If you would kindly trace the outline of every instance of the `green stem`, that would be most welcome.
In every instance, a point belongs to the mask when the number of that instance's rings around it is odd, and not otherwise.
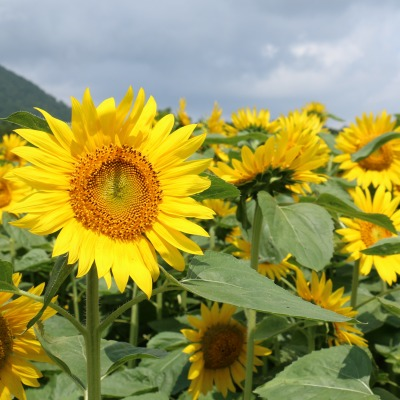
[[[397,286],[399,287],[389,289],[375,296],[371,297],[363,302],[358,304],[355,308],[358,309],[373,301],[378,299],[380,297],[384,297],[389,294],[393,292],[400,291],[400,286]]]
[[[157,320],[161,320],[162,319],[163,311],[163,292],[161,292],[156,294],[156,318]],[[162,286],[161,282],[159,279],[157,282],[157,286],[158,288]]]
[[[134,304],[131,308],[130,328],[129,335],[129,343],[134,346],[136,347],[138,342],[138,331],[139,325],[138,304]],[[136,283],[134,283],[132,293],[132,299],[135,299],[137,295],[138,289],[138,287]],[[128,367],[132,369],[135,365],[135,360],[129,360],[128,363]]]
[[[77,321],[80,321],[79,303],[78,298],[78,293],[75,275],[74,271],[71,271],[71,275],[70,273],[72,285],[73,299],[73,303],[74,315]]]
[[[256,310],[247,309],[245,312],[247,320],[247,345],[246,368],[246,374],[243,398],[244,400],[248,400],[252,398],[253,375],[254,344],[255,331],[256,327]],[[259,252],[259,247],[262,225],[262,212],[257,200],[256,202],[253,220],[251,246],[251,255],[250,264],[251,268],[257,271],[258,270]]]
[[[92,266],[87,275],[86,310],[86,327],[87,331],[86,344],[87,370],[87,388],[85,400],[101,400],[101,388],[100,357],[100,345],[101,339],[99,327],[100,323],[99,306],[98,277],[96,268]]]
[[[100,333],[115,321],[114,320],[126,311],[130,309],[134,305],[139,303],[142,301],[147,300],[147,296],[142,292],[133,299],[124,304],[110,314],[100,323],[99,328]],[[159,288],[154,289],[152,292],[153,296],[158,293],[175,290],[179,290],[179,288],[175,286],[168,286],[165,284]]]
[[[214,250],[215,246],[215,227],[213,226],[211,226],[209,230],[209,250]]]
[[[357,304],[357,297],[359,278],[359,260],[354,261],[353,269],[352,282],[351,293],[351,297],[350,304],[352,308],[355,308]]]
[[[69,321],[79,332],[81,334],[85,337],[86,337],[87,331],[86,333],[86,328],[78,321],[67,311],[62,307],[57,304],[50,302],[49,307],[53,308],[57,313],[61,315]],[[16,294],[24,296],[32,299],[41,303],[44,303],[44,298],[40,296],[35,295],[29,292],[24,291],[19,289],[16,293]]]

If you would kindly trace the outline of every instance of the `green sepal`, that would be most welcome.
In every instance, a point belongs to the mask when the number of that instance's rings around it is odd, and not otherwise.
[[[15,124],[23,128],[25,128],[51,133],[51,130],[46,120],[26,111],[18,111],[4,118],[0,118],[0,121],[3,121]]]

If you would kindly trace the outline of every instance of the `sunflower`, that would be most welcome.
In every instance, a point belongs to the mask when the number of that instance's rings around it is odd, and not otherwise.
[[[206,122],[206,125],[208,129],[208,132],[213,133],[225,134],[225,123],[222,117],[222,112],[223,112],[222,108],[220,108],[217,102],[215,102],[213,108],[212,112],[210,116]]]
[[[239,109],[236,113],[232,113],[232,126],[226,126],[228,136],[235,136],[238,132],[246,130],[255,131],[263,131],[268,134],[270,126],[270,112],[266,109],[261,109],[258,113],[256,108],[251,109],[249,108]]]
[[[400,127],[395,128],[396,122],[390,115],[384,111],[375,117],[372,113],[368,115],[363,114],[362,118],[356,118],[356,124],[352,123],[339,134],[336,141],[336,147],[344,153],[333,158],[335,162],[340,163],[339,167],[343,172],[343,178],[350,181],[357,180],[357,184],[365,189],[371,184],[376,187],[382,184],[390,191],[393,185],[400,185],[400,139],[392,140],[383,145],[378,149],[367,157],[354,163],[351,159],[351,155],[370,142],[374,139],[388,132],[400,132]]]
[[[208,236],[204,229],[185,218],[213,219],[213,211],[195,201],[191,196],[208,188],[210,184],[209,180],[198,176],[209,164],[210,160],[185,161],[203,142],[205,135],[190,138],[195,126],[190,124],[170,134],[175,118],[171,115],[165,116],[152,127],[157,105],[152,97],[144,106],[144,92],[140,89],[132,110],[133,92],[131,87],[117,108],[113,98],[105,100],[96,108],[92,100],[89,90],[85,91],[82,104],[72,97],[72,127],[41,110],[54,135],[25,128],[18,130],[19,135],[38,147],[23,147],[15,149],[15,153],[30,162],[33,166],[18,168],[13,172],[12,179],[29,183],[37,192],[13,207],[12,211],[28,214],[13,224],[28,229],[35,234],[44,235],[59,231],[53,250],[53,257],[68,253],[68,264],[78,262],[78,277],[85,275],[94,263],[99,277],[104,277],[109,285],[112,274],[120,291],[124,290],[130,276],[149,297],[152,290],[152,281],[157,279],[159,272],[156,251],[171,266],[181,271],[186,265],[180,250],[195,254],[203,254],[199,246],[182,233]]]
[[[297,270],[297,267],[287,261],[291,255],[289,254],[278,264],[274,264],[267,262],[263,262],[259,263],[258,268],[258,272],[262,275],[267,277],[272,280],[279,280],[283,277],[285,277],[289,274],[291,270]],[[251,256],[251,243],[246,240],[238,235],[238,231],[236,230],[227,238],[227,242],[235,246],[238,250],[231,253],[236,257],[247,260],[250,260]]]
[[[322,124],[323,124],[327,121],[328,117],[328,115],[327,110],[325,105],[319,102],[308,102],[303,108],[302,106],[302,111],[303,111],[310,115],[315,115],[320,119]]]
[[[26,330],[27,323],[38,313],[43,304],[22,296],[14,300],[10,300],[14,294],[2,292],[0,294],[0,398],[3,400],[14,398],[21,400],[26,400],[26,396],[23,385],[38,387],[40,383],[36,380],[41,377],[41,372],[29,361],[46,362],[51,362],[45,353],[36,337],[33,327]],[[44,283],[38,286],[30,289],[29,292],[36,295],[40,295],[44,287]],[[54,310],[47,308],[40,320],[45,320],[55,314]],[[17,287],[21,280],[21,274],[13,274],[13,282]]]
[[[191,125],[191,120],[189,116],[186,111],[186,99],[182,98],[179,101],[179,108],[177,112],[178,119],[181,126]]]
[[[344,218],[339,218],[347,228],[339,229],[336,232],[343,236],[342,240],[347,243],[343,248],[343,252],[350,253],[349,260],[360,260],[360,273],[364,275],[368,275],[374,266],[382,280],[390,284],[397,281],[397,274],[400,274],[400,254],[384,256],[361,254],[361,250],[368,248],[382,239],[398,236],[384,228],[367,221],[356,219]],[[379,186],[376,191],[374,197],[372,198],[369,190],[363,190],[357,186],[351,194],[355,204],[363,211],[369,213],[378,213],[386,215],[390,218],[397,231],[400,230],[400,210],[396,210],[400,201],[400,197],[393,198],[390,192],[386,191],[384,186]]]
[[[14,170],[13,164],[6,164],[0,167],[0,215],[2,215],[2,212],[6,212],[10,211],[17,202],[23,199],[32,193],[32,188],[23,182],[12,181],[5,178],[7,174]]]
[[[180,330],[191,343],[183,351],[188,354],[192,354],[189,359],[192,364],[187,377],[191,383],[188,391],[194,400],[198,398],[201,393],[205,394],[211,390],[214,384],[219,392],[226,398],[228,391],[236,392],[235,384],[241,387],[241,383],[245,378],[245,369],[247,349],[246,327],[231,317],[237,309],[233,305],[223,304],[220,309],[217,302],[210,309],[201,303],[201,319],[193,316],[188,316],[189,323],[198,330],[186,329]],[[270,350],[255,343],[253,365],[258,366],[264,363],[256,356],[265,356],[271,354]]]
[[[232,215],[236,213],[236,206],[234,205],[229,201],[225,201],[221,199],[207,199],[202,201],[202,204],[212,209],[216,214],[216,216],[223,217],[228,215]]]
[[[27,144],[26,140],[21,139],[17,134],[13,133],[8,135],[3,135],[1,144],[0,145],[0,159],[3,160],[14,163],[16,163],[20,166],[24,165],[27,162],[12,152],[14,148],[26,145]]]
[[[332,282],[329,278],[327,281],[324,271],[320,279],[315,271],[312,271],[312,277],[311,282],[307,283],[301,270],[297,268],[296,286],[298,295],[305,300],[313,303],[325,309],[330,310],[350,318],[354,318],[358,312],[351,307],[345,305],[349,300],[351,296],[344,296],[344,288],[342,287],[333,292]],[[328,338],[329,345],[337,345],[346,344],[362,346],[367,346],[367,341],[363,337],[362,332],[349,322],[337,322],[333,323],[333,331]]]
[[[297,116],[293,115],[282,119],[279,125],[273,124],[275,132],[267,141],[253,152],[249,147],[244,146],[241,151],[241,160],[232,159],[232,167],[223,162],[218,162],[216,167],[210,167],[210,170],[223,179],[240,187],[254,187],[255,191],[262,190],[282,192],[289,191],[300,193],[304,191],[311,191],[308,183],[323,183],[326,179],[325,175],[312,171],[326,164],[329,158],[329,153],[326,145],[318,135],[314,125],[310,127],[302,121],[300,126],[297,122]],[[246,195],[253,195],[251,189]]]

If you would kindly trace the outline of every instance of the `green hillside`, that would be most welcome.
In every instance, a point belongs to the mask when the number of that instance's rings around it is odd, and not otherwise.
[[[62,102],[57,100],[52,96],[46,93],[33,83],[1,66],[0,67],[0,117],[5,117],[17,111],[28,111],[40,115],[33,107],[38,107],[44,109],[52,115],[62,120],[69,121],[71,117],[71,109]],[[0,121],[0,134],[9,132],[17,126],[5,123]]]

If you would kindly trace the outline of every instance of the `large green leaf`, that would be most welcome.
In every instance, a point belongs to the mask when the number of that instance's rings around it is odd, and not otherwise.
[[[393,233],[397,233],[397,232],[392,222],[388,216],[383,214],[375,213],[367,213],[363,212],[356,206],[352,202],[341,199],[331,194],[323,193],[317,198],[316,203],[321,206],[331,211],[336,212],[347,217],[360,219],[366,221],[370,222],[376,225],[383,227]]]
[[[322,270],[329,262],[333,254],[333,222],[328,212],[323,208],[315,204],[303,203],[298,203],[285,206],[280,206],[274,198],[269,194],[261,191],[258,195],[258,200],[262,211],[263,217],[269,228],[271,242],[285,254],[291,253],[299,263],[307,267],[317,270]]]
[[[352,154],[351,159],[354,163],[362,160],[366,158],[386,143],[392,140],[396,139],[400,139],[400,132],[387,132],[375,138],[369,142],[356,152]]]
[[[207,199],[219,199],[234,198],[240,195],[240,191],[232,184],[229,183],[214,175],[204,174],[211,182],[211,186],[206,190],[200,193],[193,196],[194,200],[201,201]]]
[[[305,301],[280,287],[271,280],[250,268],[249,263],[238,259],[229,254],[207,251],[204,256],[196,256],[191,260],[186,278],[179,282],[164,271],[170,279],[185,289],[200,296],[217,302],[233,304],[233,305],[269,313],[323,321],[346,321],[348,318]]]
[[[27,128],[35,130],[38,130],[46,132],[51,133],[51,131],[46,121],[46,120],[26,111],[18,111],[4,118],[0,118],[0,121],[10,122],[19,126],[23,128]]]
[[[400,237],[391,237],[393,238],[388,238],[380,240],[368,248],[360,251],[364,254],[369,255],[374,255],[385,256],[389,255],[400,254]]]
[[[313,352],[299,359],[286,368],[273,379],[254,391],[262,398],[270,400],[290,399],[295,400],[313,400],[317,399],[336,400],[379,400],[379,396],[374,395],[369,386],[370,375],[372,370],[371,361],[365,351],[358,347],[343,345]]]

